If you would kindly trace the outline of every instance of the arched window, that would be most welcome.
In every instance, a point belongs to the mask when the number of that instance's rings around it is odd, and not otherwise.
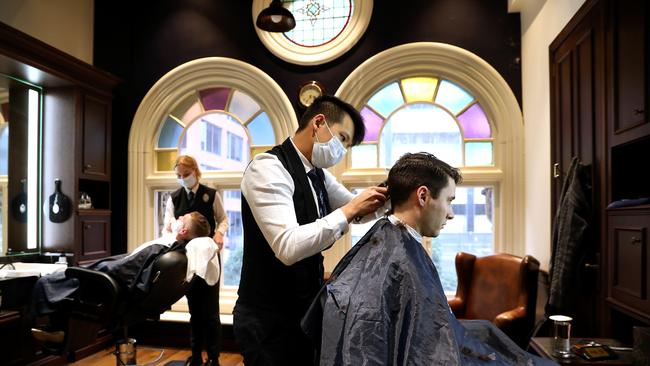
[[[196,91],[172,108],[161,124],[156,150],[157,168],[159,172],[168,172],[173,175],[173,163],[178,155],[191,155],[196,159],[203,173],[225,170],[242,173],[249,161],[252,151],[268,150],[275,145],[275,137],[270,119],[257,101],[249,95],[235,88],[216,87]],[[241,216],[241,201],[239,188],[233,189],[221,189],[223,203],[230,225],[224,240],[224,248],[222,253],[223,269],[223,285],[228,286],[238,286],[243,247],[243,232]],[[154,209],[155,229],[154,236],[162,231],[165,204],[170,193],[178,187],[175,185],[167,190],[157,189],[154,194],[155,205]],[[219,178],[207,179],[219,187]]]
[[[457,189],[453,207],[456,216],[446,226],[439,237],[425,241],[425,248],[431,253],[446,291],[455,291],[456,281],[454,259],[457,252],[462,251],[483,255],[502,251],[523,255],[524,249],[522,223],[523,208],[519,201],[521,178],[522,128],[521,111],[509,87],[493,68],[476,56],[457,47],[435,43],[417,43],[395,47],[373,57],[360,66],[346,79],[337,92],[338,96],[351,103],[361,111],[367,131],[363,143],[353,148],[346,162],[336,167],[336,173],[349,188],[358,189],[381,182],[394,162],[406,152],[428,151],[451,165],[461,169],[465,180]],[[336,246],[334,257],[342,254],[366,232],[370,224],[352,226],[349,242]]]
[[[292,106],[279,86],[267,75],[251,65],[229,58],[204,58],[182,65],[171,71],[155,84],[142,101],[133,122],[129,144],[129,250],[160,235],[162,229],[165,204],[170,193],[179,187],[172,167],[179,154],[189,154],[196,158],[202,171],[202,183],[217,189],[221,196],[230,225],[224,240],[221,303],[221,313],[230,314],[236,298],[243,249],[243,233],[241,217],[241,195],[239,189],[242,174],[251,157],[270,148],[290,135],[298,126]]]

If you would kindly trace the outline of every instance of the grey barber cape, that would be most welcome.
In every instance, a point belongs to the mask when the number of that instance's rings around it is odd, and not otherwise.
[[[420,243],[403,224],[393,223],[387,218],[381,218],[343,258],[335,268],[328,283],[321,289],[302,321],[302,328],[316,345],[320,344],[320,365],[500,365],[554,365],[555,363],[532,355],[524,351],[488,321],[475,321],[459,322],[451,312],[434,264]]]

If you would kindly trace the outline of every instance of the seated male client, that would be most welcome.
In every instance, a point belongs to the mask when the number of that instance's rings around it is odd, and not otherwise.
[[[437,237],[447,221],[454,217],[451,204],[455,197],[456,184],[462,179],[459,171],[428,153],[403,155],[389,171],[388,190],[392,206],[392,214],[379,220],[340,261],[303,320],[302,327],[320,348],[320,366],[339,365],[542,365],[550,362],[525,352],[489,322],[460,323],[451,312],[435,266],[422,245],[422,236]]]

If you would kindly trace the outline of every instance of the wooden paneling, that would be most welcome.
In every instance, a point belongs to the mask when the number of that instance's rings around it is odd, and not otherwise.
[[[598,308],[594,321],[599,321],[598,331],[589,334],[629,336],[632,324],[650,324],[648,236],[650,228],[650,206],[607,209],[612,201],[650,197],[650,181],[644,173],[648,167],[647,155],[650,150],[650,122],[647,116],[650,87],[648,57],[650,49],[648,20],[650,5],[646,0],[588,0],[550,47],[552,159],[563,170],[573,155],[592,167],[592,195],[590,203],[594,213],[590,236],[592,245],[586,252],[588,266],[576,269],[583,283],[592,283],[585,268],[598,268],[600,272],[592,303],[584,301],[580,307],[579,319],[589,317],[594,306]],[[554,213],[559,196],[563,175],[554,178],[552,189],[552,202]],[[588,301],[590,296],[581,296]]]
[[[610,126],[610,146],[618,145],[649,134],[650,128],[648,87],[649,83],[646,67],[649,49],[648,28],[648,17],[650,6],[647,1],[641,0],[610,1],[608,28],[609,48],[608,52],[610,56],[608,73],[613,87],[610,100],[612,118]]]
[[[554,221],[563,182],[573,157],[578,157],[582,164],[590,166],[591,176],[590,186],[594,187],[589,198],[591,207],[597,208],[602,206],[602,198],[601,183],[605,168],[604,162],[605,116],[604,111],[605,91],[605,72],[604,65],[605,55],[603,2],[592,1],[586,3],[578,13],[550,46],[551,106],[551,161],[553,165],[551,180],[552,196],[551,201],[552,213]],[[596,240],[587,240],[586,257],[576,270],[583,286],[578,292],[575,308],[582,310],[575,317],[574,327],[577,334],[596,334],[604,303],[598,291],[603,275],[599,270],[601,252],[599,224],[604,218],[597,214],[593,218],[593,224],[585,235]]]
[[[82,142],[83,146],[82,159],[82,175],[97,178],[110,178],[110,117],[109,113],[110,105],[106,100],[102,100],[86,95],[84,98],[82,134]]]
[[[648,295],[650,291],[648,278],[650,275],[648,265],[650,261],[650,255],[648,237],[648,230],[650,230],[650,206],[644,208],[609,210],[609,259],[611,271],[608,295],[608,301],[616,306],[621,306],[650,322],[650,315],[648,311],[650,307],[650,299]]]

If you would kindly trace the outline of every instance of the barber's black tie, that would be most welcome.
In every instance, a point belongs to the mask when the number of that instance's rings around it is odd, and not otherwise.
[[[190,191],[187,196],[190,207],[193,203],[194,198],[195,194],[193,191]]]
[[[312,183],[318,202],[319,217],[321,218],[326,216],[331,210],[329,203],[328,193],[327,192],[324,183],[324,176],[321,170],[315,169],[311,169],[307,174]]]

